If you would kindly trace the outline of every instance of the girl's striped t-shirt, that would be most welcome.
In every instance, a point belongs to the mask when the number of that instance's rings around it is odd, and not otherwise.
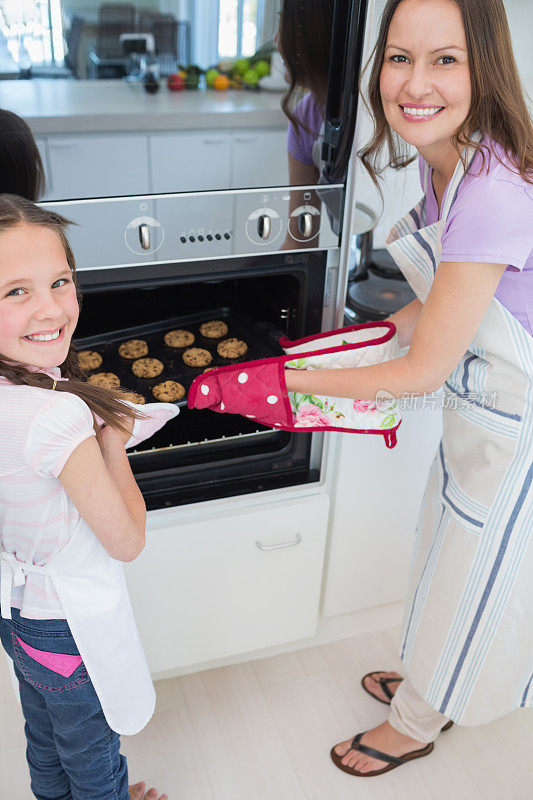
[[[80,515],[58,478],[70,455],[87,438],[94,435],[93,417],[87,405],[78,397],[68,393],[12,384],[0,376],[0,523],[0,546],[3,551],[14,554],[17,560],[43,566],[70,540],[80,520]],[[33,619],[66,618],[50,577],[30,572],[23,587],[12,586],[11,606],[20,609],[22,616]],[[59,368],[47,373],[60,378]]]

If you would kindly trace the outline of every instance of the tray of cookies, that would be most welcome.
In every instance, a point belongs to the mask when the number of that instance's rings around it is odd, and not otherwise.
[[[175,403],[180,406],[187,406],[187,394],[193,379],[203,372],[218,366],[279,355],[283,352],[277,340],[283,334],[268,323],[261,323],[229,308],[217,308],[201,313],[161,320],[156,322],[127,328],[76,340],[79,362],[86,373],[90,382],[111,388],[122,388],[127,394],[127,399],[140,404],[158,401]]]

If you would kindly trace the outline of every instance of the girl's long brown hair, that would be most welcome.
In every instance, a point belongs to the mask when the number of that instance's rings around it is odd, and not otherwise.
[[[279,49],[285,64],[290,80],[290,84],[280,106],[287,117],[295,126],[298,133],[302,128],[308,132],[317,135],[319,131],[309,131],[294,112],[295,105],[302,96],[301,87],[309,88],[315,96],[320,104],[324,104],[327,91],[334,6],[334,0],[283,0],[280,13],[279,32]]]
[[[467,118],[451,140],[459,153],[467,146],[481,151],[484,169],[486,147],[471,138],[475,131],[481,131],[483,137],[491,139],[502,147],[516,173],[529,183],[533,183],[533,127],[514,57],[508,23],[502,0],[452,0],[460,10],[466,37],[472,91],[471,104]],[[415,159],[408,146],[389,126],[383,108],[380,91],[380,76],[389,29],[393,15],[402,0],[388,0],[383,12],[377,41],[365,70],[372,61],[372,66],[365,103],[374,121],[373,138],[358,154],[374,183],[378,185],[378,176],[388,167],[401,170]],[[389,160],[387,164],[379,163],[384,145],[388,146]]]
[[[122,392],[103,388],[87,382],[87,375],[79,365],[75,346],[72,341],[65,361],[60,366],[62,377],[68,378],[68,381],[57,381],[55,391],[66,392],[80,397],[87,405],[94,415],[98,415],[109,425],[126,433],[125,421],[146,416],[119,401],[123,396]],[[20,196],[5,194],[0,194],[0,233],[24,223],[44,227],[56,233],[62,244],[76,286],[76,271],[75,260],[65,232],[69,221],[57,213],[49,211]],[[0,374],[16,385],[23,385],[52,390],[54,383],[53,379],[45,373],[31,371],[24,365],[11,362],[0,354]],[[82,298],[77,286],[78,302]]]

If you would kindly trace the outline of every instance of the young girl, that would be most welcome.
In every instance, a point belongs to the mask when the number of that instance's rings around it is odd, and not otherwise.
[[[364,164],[375,179],[380,152],[387,145],[390,165],[400,169],[413,158],[402,154],[402,143],[418,150],[424,198],[392,229],[387,246],[418,298],[390,318],[397,328],[400,345],[411,345],[407,355],[376,365],[350,369],[285,370],[286,387],[289,392],[373,401],[382,389],[393,395],[430,393],[443,386],[443,437],[431,469],[420,514],[400,652],[407,676],[403,681],[397,673],[375,672],[363,677],[363,688],[391,707],[386,723],[334,746],[331,755],[337,767],[354,776],[373,776],[429,754],[439,733],[453,722],[476,727],[518,708],[533,706],[533,593],[531,589],[533,542],[533,130],[517,72],[502,0],[388,0],[385,6],[369,84],[369,101],[375,127],[373,139],[361,153]]]
[[[3,646],[14,663],[26,725],[27,753],[33,794],[38,798],[103,800],[154,799],[159,795],[153,788],[145,794],[142,782],[128,790],[126,759],[119,753],[119,733],[135,734],[146,724],[154,709],[154,692],[132,614],[120,561],[132,561],[144,548],[146,511],[143,498],[134,480],[124,448],[134,434],[136,441],[145,438],[178,412],[173,406],[135,407],[120,399],[120,395],[85,382],[71,341],[79,315],[74,259],[65,234],[66,220],[15,195],[0,195],[0,512],[0,633]]]

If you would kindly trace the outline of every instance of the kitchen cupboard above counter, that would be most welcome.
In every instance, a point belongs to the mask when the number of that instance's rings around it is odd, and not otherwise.
[[[120,80],[90,81],[33,79],[26,81],[3,81],[0,85],[0,107],[13,111],[26,120],[35,135],[98,132],[139,131],[137,132],[237,129],[242,128],[287,128],[287,120],[280,107],[282,94],[236,90],[220,92],[209,90],[170,92],[163,81],[158,93],[152,95],[147,93],[141,84],[127,83]]]

